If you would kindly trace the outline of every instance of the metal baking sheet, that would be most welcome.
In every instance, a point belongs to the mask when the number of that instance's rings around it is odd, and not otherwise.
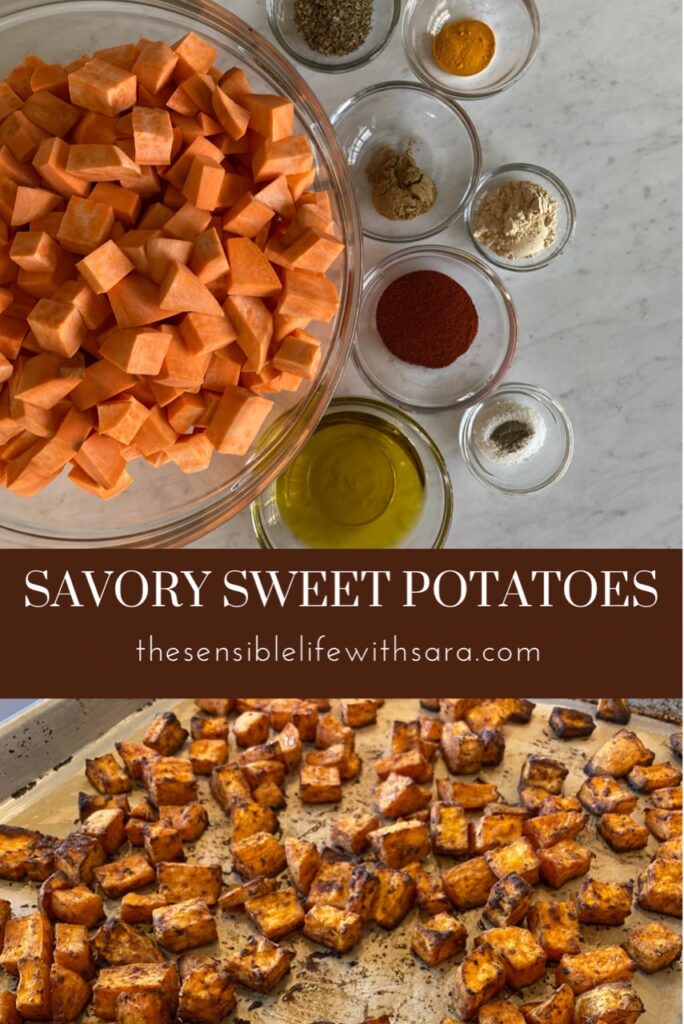
[[[415,910],[391,933],[369,925],[360,943],[341,958],[295,934],[282,942],[297,953],[291,972],[268,997],[240,988],[233,1024],[351,1024],[387,1013],[393,1024],[437,1024],[449,1011],[448,991],[455,960],[429,969],[409,949]],[[76,799],[79,789],[89,789],[83,773],[84,758],[111,750],[116,739],[139,739],[156,711],[174,709],[186,724],[193,711],[192,702],[165,700],[146,706],[79,750],[69,748],[73,735],[67,731],[57,739],[70,753],[70,762],[46,774],[29,789],[0,805],[0,820],[60,835],[70,831],[76,820]],[[283,832],[327,844],[331,824],[338,814],[370,803],[374,782],[373,761],[387,751],[392,719],[413,719],[419,712],[418,700],[391,699],[380,710],[377,724],[357,731],[357,748],[364,763],[360,779],[345,784],[341,806],[303,807],[297,796],[296,772],[287,782],[288,807],[279,814]],[[561,758],[570,769],[563,792],[575,793],[584,779],[582,764],[618,727],[600,721],[590,739],[565,742],[556,739],[546,723],[553,702],[539,702],[529,725],[506,725],[506,753],[502,766],[481,772],[481,777],[496,784],[504,799],[514,803],[521,764],[528,753],[540,753]],[[673,1024],[681,1020],[681,966],[677,964],[653,976],[636,973],[634,984],[645,1005],[644,1024]],[[658,846],[653,838],[645,851],[614,855],[597,835],[592,818],[580,839],[597,854],[590,874],[598,879],[634,880]],[[201,798],[210,811],[211,827],[198,843],[188,849],[189,859],[222,862],[227,882],[240,880],[230,873],[229,832],[225,817],[209,795],[207,781],[200,781]],[[219,913],[220,947],[206,947],[202,952],[218,955],[238,950],[252,930],[243,915]],[[634,714],[630,725],[656,753],[656,761],[669,759],[668,736],[673,726]],[[635,909],[622,928],[583,927],[584,950],[623,941],[628,927],[659,917]],[[10,899],[20,913],[35,905],[36,888],[22,883],[0,883],[0,896]],[[550,968],[543,980],[511,997],[516,1001],[531,1001],[551,992],[554,976]],[[556,893],[540,884],[536,892],[544,898],[566,898],[580,883],[575,880]],[[481,910],[474,910],[460,915],[472,938],[480,928]],[[682,923],[672,918],[661,918],[668,927],[679,930]],[[567,706],[588,708],[578,701],[557,701]],[[635,813],[638,819],[649,801],[642,799]],[[437,763],[436,776],[447,774],[442,762]],[[444,866],[454,862],[439,859]]]

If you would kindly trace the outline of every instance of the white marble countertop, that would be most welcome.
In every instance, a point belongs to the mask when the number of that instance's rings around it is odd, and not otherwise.
[[[564,480],[542,494],[511,498],[488,491],[471,476],[458,453],[458,417],[451,413],[419,417],[443,450],[452,475],[455,505],[449,547],[674,547],[680,544],[680,198],[680,113],[677,69],[679,65],[680,5],[674,0],[662,0],[655,19],[652,6],[640,0],[574,0],[540,0],[542,40],[536,60],[523,80],[498,96],[466,104],[481,137],[484,170],[504,162],[525,161],[548,167],[564,180],[576,200],[578,220],[575,238],[564,254],[546,268],[530,274],[502,274],[517,305],[520,335],[518,351],[508,379],[542,385],[561,401],[574,424],[575,458]],[[354,74],[322,75],[299,68],[330,113],[356,90],[387,79],[411,78],[398,28],[387,49],[372,63]],[[200,547],[255,547],[248,513],[243,513],[197,542]],[[236,0],[224,4],[271,39],[263,2]],[[369,393],[350,363],[338,387],[341,394]],[[470,249],[461,221],[431,240]],[[366,266],[383,257],[392,246],[366,241]]]

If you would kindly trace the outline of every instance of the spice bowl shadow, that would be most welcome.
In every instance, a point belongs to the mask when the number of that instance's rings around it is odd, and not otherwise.
[[[487,261],[504,270],[516,272],[530,272],[546,266],[564,251],[574,235],[576,223],[576,211],[574,201],[566,185],[552,172],[537,165],[522,162],[502,165],[483,174],[469,200],[464,215],[467,231],[471,241],[477,250]],[[478,239],[474,232],[473,223],[482,200],[493,190],[513,181],[527,181],[544,189],[556,203],[556,224],[554,241],[535,255],[527,258],[509,259],[498,254]]]
[[[382,260],[365,275],[353,354],[357,368],[370,386],[397,405],[409,410],[426,413],[462,409],[481,400],[498,386],[508,371],[517,348],[517,317],[513,300],[500,278],[478,258],[466,252],[442,246],[424,246],[405,249]],[[377,324],[378,305],[387,288],[405,275],[418,271],[428,271],[447,275],[465,290],[474,304],[478,319],[477,332],[468,349],[448,365],[434,369],[404,361],[393,354],[381,339]],[[407,310],[405,319],[407,331],[415,330],[411,312]],[[422,342],[429,347],[430,338]]]
[[[459,444],[464,461],[472,474],[489,489],[508,495],[520,495],[540,492],[562,478],[568,469],[574,453],[574,437],[571,422],[565,410],[551,394],[537,386],[510,382],[502,386],[484,400],[470,407],[462,417],[459,429]],[[541,425],[544,440],[540,448],[524,461],[509,463],[491,460],[482,453],[477,442],[478,425],[490,415],[495,405],[500,402],[518,404],[528,408]]]
[[[509,88],[523,76],[533,62],[540,41],[540,22],[535,0],[497,0],[496,4],[488,0],[407,0],[402,22],[403,42],[409,64],[414,73],[432,88],[462,100],[485,98]],[[433,39],[446,25],[463,19],[470,19],[484,22],[493,32],[495,40],[494,56],[488,65],[479,73],[463,76],[452,74],[442,69],[433,56]]]
[[[374,59],[387,45],[398,23],[401,11],[401,0],[369,0],[372,8],[370,29],[360,44],[348,54],[339,55],[319,53],[309,46],[298,26],[295,15],[295,0],[267,0],[266,9],[270,28],[280,47],[294,60],[312,70],[324,73],[340,73],[359,69]],[[355,0],[357,7],[361,7],[366,0]]]
[[[449,97],[437,95],[424,84],[393,81],[369,87],[355,94],[333,113],[331,120],[352,176],[363,232],[367,237],[386,242],[407,242],[425,239],[443,230],[462,213],[476,185],[480,173],[481,151],[476,129],[466,112]],[[400,154],[409,152],[420,171],[434,182],[436,196],[431,206],[411,219],[393,219],[378,212],[374,204],[369,174],[374,162],[386,148]]]

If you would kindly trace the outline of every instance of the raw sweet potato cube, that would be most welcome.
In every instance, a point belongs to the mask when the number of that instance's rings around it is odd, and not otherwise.
[[[216,922],[206,903],[202,899],[191,898],[153,911],[152,921],[155,940],[162,947],[172,952],[179,952],[215,941],[218,937]]]
[[[506,982],[505,965],[498,952],[486,942],[470,952],[458,966],[453,975],[454,979],[450,991],[450,1000],[459,1018],[465,1021],[472,1019],[483,1004],[487,1002],[503,988]]]
[[[335,285],[325,275],[299,269],[285,270],[283,272],[283,288],[276,308],[278,313],[287,316],[306,316],[311,320],[327,322],[333,319],[338,309],[339,299]]]
[[[86,979],[90,979],[95,974],[87,926],[80,924],[57,923],[54,928],[54,963],[70,970],[80,975]]]
[[[137,77],[140,84],[153,94],[160,92],[169,82],[178,61],[178,56],[167,44],[161,41],[149,41],[140,49],[132,69]]]
[[[8,83],[5,81],[0,83],[0,122],[7,117],[13,112],[22,108],[22,98],[16,94]]]
[[[17,380],[14,396],[42,409],[51,409],[77,387],[84,374],[84,359],[79,353],[70,360],[62,359],[51,353],[42,353],[27,360],[17,372]]]
[[[55,269],[61,252],[60,248],[50,236],[44,231],[24,231],[16,234],[10,249],[10,258],[22,269],[29,271],[51,271]]]
[[[250,114],[247,109],[225,93],[220,86],[214,90],[211,96],[212,110],[222,129],[232,140],[236,141],[244,137],[250,122]]]
[[[294,104],[282,96],[265,94],[252,93],[241,96],[241,103],[249,114],[249,125],[250,129],[266,139],[274,141],[292,136],[294,126]]]
[[[125,152],[123,140],[119,139],[120,145],[110,145],[99,143],[74,144],[70,146],[66,168],[68,173],[83,180],[91,181],[114,181],[140,178],[140,168]]]
[[[180,40],[174,44],[172,48],[178,59],[175,76],[180,81],[194,74],[204,74],[209,71],[217,57],[217,51],[213,46],[194,32],[189,32]]]
[[[247,357],[248,362],[245,368],[258,373],[266,363],[273,334],[273,319],[263,300],[257,297],[230,295],[225,304],[225,311],[236,331],[238,344]]]
[[[85,326],[76,306],[48,298],[40,298],[26,320],[42,349],[67,358],[74,356],[83,342],[85,335]]]
[[[173,313],[190,312],[203,313],[209,315],[220,316],[222,311],[219,304],[206,287],[188,268],[173,260],[170,264],[159,291],[159,297],[160,307]]]
[[[95,294],[101,294],[108,291],[134,269],[133,264],[113,241],[109,240],[86,256],[77,264],[77,268]]]
[[[213,282],[227,274],[228,270],[228,261],[218,231],[214,228],[210,228],[202,233],[195,239],[189,263],[189,267],[201,282],[205,284]]]
[[[75,107],[49,92],[43,91],[33,93],[25,102],[22,108],[23,114],[34,124],[53,136],[64,137],[74,126],[79,119],[80,113]]]
[[[181,805],[196,802],[197,798],[197,780],[190,763],[187,759],[171,757],[160,757],[145,763],[143,770],[143,777],[150,797],[157,807],[164,805]]]
[[[265,937],[260,936],[249,939],[239,953],[229,956],[226,961],[226,967],[233,978],[238,982],[255,991],[265,993],[271,991],[289,970],[294,954],[277,946]]]
[[[86,255],[96,249],[108,239],[114,224],[114,214],[112,208],[100,202],[74,195],[69,200],[57,234],[57,241],[68,251],[82,255]]]
[[[629,956],[619,945],[608,945],[583,953],[563,956],[556,968],[556,980],[558,984],[567,984],[576,995],[602,984],[621,981],[629,981],[634,973],[635,965]]]
[[[70,73],[68,79],[70,98],[72,103],[89,110],[110,116],[114,116],[134,106],[137,95],[137,80],[135,75],[95,57],[79,69]]]
[[[177,436],[170,426],[163,410],[155,406],[136,434],[132,442],[141,452],[146,457],[162,452],[168,451],[177,441]],[[164,760],[178,760],[170,758]],[[187,761],[188,768],[192,768]],[[166,799],[167,803],[172,802]]]
[[[226,246],[229,267],[228,288],[229,295],[253,296],[262,298],[275,296],[281,291],[281,282],[270,263],[256,245],[248,238],[235,237],[227,239]]]
[[[51,191],[66,198],[74,196],[85,197],[88,193],[90,187],[89,182],[78,178],[66,170],[70,146],[62,139],[53,137],[43,140],[40,144],[33,158],[33,166]]]
[[[150,327],[141,327],[113,331],[107,334],[100,348],[100,356],[128,374],[156,375],[160,372],[171,341],[171,335]],[[122,396],[123,399],[131,396]]]
[[[52,958],[52,928],[46,915],[39,912],[34,912],[11,918],[6,924],[3,947],[0,956],[0,967],[10,974],[18,974],[20,960],[27,958],[37,958],[49,965]]]
[[[255,181],[265,181],[283,174],[288,176],[306,174],[313,168],[313,157],[311,147],[306,137],[302,135],[293,135],[273,140],[266,139],[254,154],[252,162],[252,169]]]
[[[217,206],[222,189],[225,171],[207,157],[193,156],[182,189],[183,194],[189,202],[198,209],[212,212]]]
[[[173,142],[173,128],[168,111],[154,107],[134,106],[132,114],[132,126],[135,156],[136,163],[141,166],[150,165],[167,165],[171,163]]]
[[[273,406],[273,402],[237,387],[228,387],[220,400],[207,430],[207,437],[217,450],[227,454],[244,455],[252,444]]]
[[[74,464],[86,473],[99,485],[106,488],[110,488],[114,486],[125,470],[125,462],[121,455],[122,443],[104,435],[92,434],[83,444],[80,449],[73,457]]]
[[[310,380],[315,378],[320,364],[321,356],[321,347],[320,342],[317,338],[302,331],[297,330],[282,341],[273,359],[272,364],[276,369]]]
[[[134,853],[112,863],[103,865],[95,869],[95,875],[100,886],[107,896],[112,899],[117,898],[128,892],[138,889],[150,884],[155,878],[155,871],[143,853]]]
[[[14,361],[18,355],[27,332],[27,326],[24,322],[4,316],[0,316],[0,354],[4,355],[9,361]]]
[[[161,862],[156,869],[159,886],[159,893],[167,904],[177,903],[185,899],[200,899],[209,906],[213,906],[218,902],[222,881],[222,870],[219,864],[194,864]]]
[[[201,210],[189,202],[187,202],[177,210],[164,226],[165,234],[193,242],[208,228],[211,222],[211,215],[209,211]]]
[[[494,948],[503,962],[505,970],[506,982],[512,989],[518,989],[532,984],[544,974],[546,966],[546,953],[526,928],[511,927],[490,928],[484,933],[475,936],[474,943],[476,948],[484,943]]]
[[[455,919],[451,914],[440,913],[424,921],[418,922],[414,928],[411,941],[411,948],[422,960],[430,966],[434,966],[462,952],[465,948],[467,937],[467,931],[463,924]]]
[[[497,878],[491,869],[485,857],[476,857],[445,871],[442,875],[443,888],[454,907],[460,910],[464,910],[484,905],[487,901],[491,889]]]
[[[427,823],[416,821],[404,821],[377,829],[367,834],[372,848],[379,860],[385,865],[392,868],[402,868],[409,864],[424,860],[430,853],[430,835]]]
[[[16,160],[24,162],[32,161],[42,141],[48,137],[48,133],[34,124],[24,115],[23,111],[19,110],[10,114],[0,125],[0,144],[7,146]]]
[[[163,993],[171,1011],[175,1013],[178,997],[178,977],[175,963],[167,962],[163,964],[143,964],[108,967],[101,969],[93,987],[93,998],[92,1009],[97,1016],[110,1021],[116,1020],[116,1008],[118,999],[121,994],[152,992]]]

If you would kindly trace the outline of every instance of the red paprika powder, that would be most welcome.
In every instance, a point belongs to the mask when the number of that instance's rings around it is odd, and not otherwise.
[[[449,276],[440,272],[427,270],[411,272],[396,279],[385,289],[378,302],[376,313],[376,326],[385,346],[398,358],[408,363],[433,368],[445,367],[467,351],[476,336],[478,328],[478,313],[467,291]]]

